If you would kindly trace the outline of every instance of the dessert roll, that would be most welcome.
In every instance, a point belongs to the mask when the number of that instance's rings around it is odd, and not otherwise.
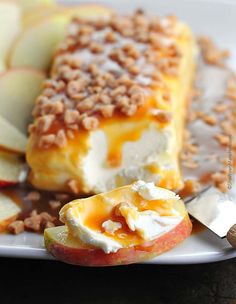
[[[81,194],[98,193],[131,183],[136,180],[141,179],[147,182],[154,181],[156,185],[174,190],[182,186],[182,180],[179,162],[179,155],[182,145],[182,139],[188,96],[191,89],[195,64],[195,46],[191,30],[174,16],[163,17],[147,16],[139,9],[131,16],[122,16],[114,13],[109,19],[85,22],[76,17],[71,22],[66,39],[56,51],[51,70],[50,79],[45,82],[43,91],[36,101],[33,113],[34,120],[29,129],[30,134],[27,150],[27,160],[31,170],[29,180],[35,187],[47,190],[66,191]]]

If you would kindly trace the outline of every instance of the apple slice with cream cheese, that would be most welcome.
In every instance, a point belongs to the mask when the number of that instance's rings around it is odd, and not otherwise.
[[[131,185],[118,188],[111,191],[93,196],[88,198],[75,200],[63,207],[60,212],[60,220],[65,223],[65,226],[50,228],[46,229],[44,234],[46,247],[53,256],[62,261],[73,264],[87,266],[108,266],[135,263],[152,258],[174,247],[190,235],[192,226],[183,202],[179,198],[174,192],[155,186],[154,183],[146,183],[141,180]]]

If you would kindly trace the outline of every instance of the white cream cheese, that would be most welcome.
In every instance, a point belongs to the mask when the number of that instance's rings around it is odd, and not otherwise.
[[[139,180],[132,185],[132,189],[136,192],[142,197],[147,200],[167,200],[171,199],[178,200],[179,198],[180,197],[173,192],[169,190],[162,188],[158,187],[157,188],[153,182],[147,183],[141,180]]]
[[[60,219],[61,219],[66,222],[72,233],[75,238],[79,238],[83,243],[90,245],[94,247],[102,249],[105,253],[117,252],[121,247],[122,249],[122,245],[101,233],[99,233],[85,226],[82,221],[81,218],[78,213],[75,215],[72,207],[67,210],[66,214],[60,214]]]
[[[178,165],[171,155],[171,153],[175,146],[175,136],[172,132],[171,128],[167,127],[164,129],[158,130],[155,124],[150,124],[150,128],[143,132],[139,140],[135,141],[128,141],[123,144],[122,151],[122,162],[120,166],[112,168],[106,166],[106,163],[108,151],[108,144],[105,132],[102,130],[91,132],[90,139],[90,149],[87,155],[83,161],[83,165],[82,169],[85,183],[88,189],[96,193],[108,191],[116,187],[116,178],[120,176],[124,182],[124,184],[129,184],[136,180],[142,179],[146,181],[152,181],[157,182],[160,178],[159,174],[150,172],[147,168],[148,165],[155,163],[161,169],[176,169]]]
[[[156,212],[150,210],[139,212],[135,208],[134,206],[129,206],[130,210],[126,209],[126,211],[123,215],[131,231],[136,231],[138,235],[139,235],[146,241],[151,241],[174,228],[182,219],[181,215],[165,216],[161,216]]]

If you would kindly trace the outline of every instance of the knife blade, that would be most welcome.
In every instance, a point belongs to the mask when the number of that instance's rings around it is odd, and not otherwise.
[[[226,237],[230,230],[236,223],[236,204],[231,197],[227,194],[220,192],[217,188],[213,187],[209,187],[204,190],[195,197],[191,199],[186,202],[186,207],[190,215],[196,219],[216,234],[221,238]],[[235,232],[235,226],[234,229]]]

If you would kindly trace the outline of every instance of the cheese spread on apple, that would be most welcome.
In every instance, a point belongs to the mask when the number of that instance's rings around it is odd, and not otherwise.
[[[74,201],[64,206],[60,212],[60,220],[65,223],[71,235],[85,244],[102,250],[107,254],[116,252],[120,249],[130,247],[154,240],[172,229],[180,223],[183,219],[179,212],[172,207],[173,202],[178,201],[179,197],[174,192],[155,186],[154,183],[147,183],[143,181],[138,181],[132,185],[116,189],[110,192],[94,196],[89,198],[90,203],[86,204],[83,199]],[[110,200],[113,194],[114,200]],[[123,193],[121,197],[119,191]],[[97,211],[93,211],[97,206]],[[161,211],[157,211],[159,207]]]

